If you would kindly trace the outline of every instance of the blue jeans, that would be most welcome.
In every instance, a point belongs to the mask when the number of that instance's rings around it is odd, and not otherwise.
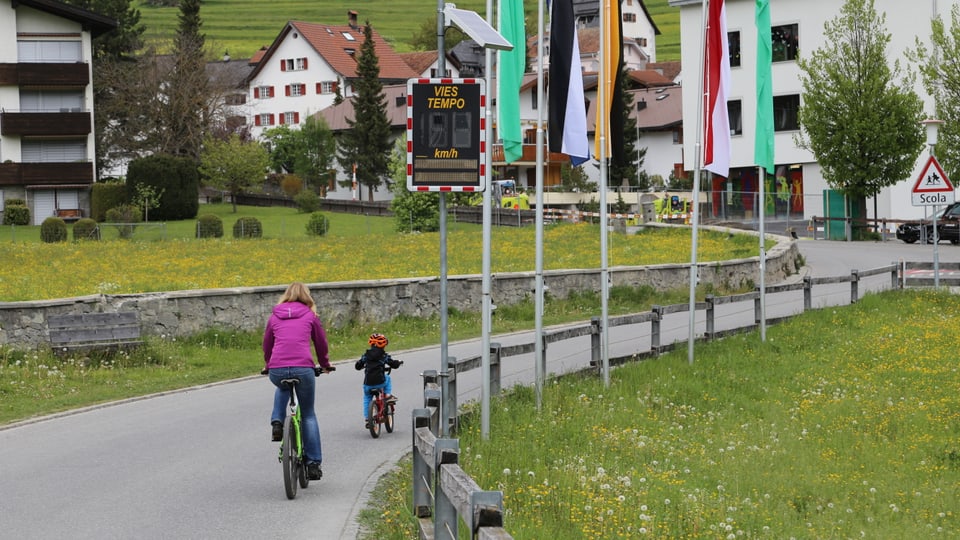
[[[286,411],[290,398],[290,388],[280,386],[281,379],[291,379],[295,378],[300,381],[296,388],[301,416],[301,428],[305,454],[307,462],[322,462],[321,441],[318,422],[315,411],[315,396],[316,376],[313,368],[303,367],[289,367],[269,369],[269,379],[277,388],[275,392],[273,411],[270,420],[283,422],[286,415]]]
[[[368,415],[369,407],[372,400],[372,391],[378,389],[382,389],[385,394],[392,394],[392,383],[390,375],[388,373],[385,377],[385,382],[378,385],[363,385],[363,415],[365,420],[369,420]]]

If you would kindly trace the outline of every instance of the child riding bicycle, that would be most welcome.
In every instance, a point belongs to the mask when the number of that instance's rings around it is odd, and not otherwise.
[[[389,340],[382,334],[375,333],[370,335],[368,342],[369,347],[355,364],[355,370],[364,370],[363,393],[363,413],[365,420],[365,429],[369,428],[370,419],[367,417],[373,390],[383,390],[385,399],[389,402],[396,402],[396,397],[392,395],[392,383],[390,375],[390,370],[399,368],[402,362],[393,359],[385,350]]]

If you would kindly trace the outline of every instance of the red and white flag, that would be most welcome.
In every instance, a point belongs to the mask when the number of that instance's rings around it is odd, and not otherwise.
[[[727,39],[726,16],[724,0],[710,0],[706,32],[706,41],[704,67],[704,100],[705,122],[704,168],[717,175],[727,177],[729,173],[731,149],[729,119],[727,105],[727,97],[730,86],[730,73],[729,52]]]

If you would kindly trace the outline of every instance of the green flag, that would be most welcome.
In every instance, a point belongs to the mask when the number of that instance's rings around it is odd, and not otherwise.
[[[497,129],[499,137],[503,142],[505,161],[510,163],[519,159],[522,155],[523,140],[520,116],[520,90],[525,70],[526,55],[525,42],[526,41],[523,4],[523,0],[502,0],[498,10],[499,16],[499,33],[513,45],[512,51],[498,51],[499,59],[497,66]]]
[[[755,136],[755,163],[765,169],[770,174],[775,174],[774,147],[774,127],[772,81],[771,69],[772,59],[772,45],[769,0],[756,0],[756,17],[755,22],[758,34],[757,49],[756,82],[757,110]]]

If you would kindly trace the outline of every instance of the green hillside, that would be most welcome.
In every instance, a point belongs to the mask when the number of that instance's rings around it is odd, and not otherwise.
[[[407,43],[424,22],[436,14],[437,3],[420,0],[395,0],[376,2],[357,0],[282,0],[265,2],[261,0],[204,0],[200,12],[207,41],[214,52],[228,51],[233,58],[248,58],[262,46],[270,44],[288,20],[297,20],[335,24],[346,24],[348,10],[357,10],[361,22],[368,21],[400,52],[411,50]],[[679,60],[679,9],[668,7],[668,0],[646,0],[646,6],[663,34],[658,37],[658,60]],[[177,24],[178,8],[155,8],[135,0],[141,15],[141,20],[147,28],[146,39],[159,43],[161,50],[173,35]],[[456,7],[485,13],[486,0],[457,0]],[[528,27],[532,32],[536,30],[536,2],[525,0],[527,5]]]

